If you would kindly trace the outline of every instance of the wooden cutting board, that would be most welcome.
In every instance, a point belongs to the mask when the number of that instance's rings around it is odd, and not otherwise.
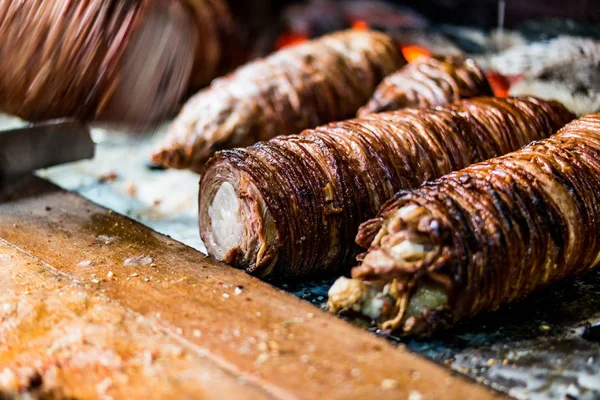
[[[26,391],[39,394],[81,398],[207,398],[364,399],[368,398],[405,399],[493,399],[500,395],[446,369],[359,329],[242,272],[223,265],[184,245],[40,179],[30,177],[5,186],[0,196],[0,390],[8,394]]]

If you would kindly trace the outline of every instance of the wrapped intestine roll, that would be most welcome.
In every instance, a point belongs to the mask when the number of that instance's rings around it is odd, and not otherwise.
[[[600,261],[600,114],[591,114],[569,124],[552,137],[505,156],[477,164],[445,176],[416,190],[401,192],[386,204],[375,219],[365,222],[361,227],[356,242],[370,250],[362,256],[362,264],[352,270],[352,279],[340,278],[329,291],[329,309],[333,312],[349,311],[360,314],[378,323],[381,328],[407,334],[430,335],[438,329],[451,326],[458,321],[526,296],[535,290],[595,267]]]
[[[408,107],[428,107],[448,104],[463,99],[484,96],[492,96],[493,92],[485,75],[473,60],[459,56],[449,55],[451,56],[427,57],[422,57],[385,78],[377,88],[374,94],[366,105],[359,110],[358,117],[373,113],[396,110]]]
[[[0,110],[30,120],[72,117],[88,120],[142,124],[157,122],[174,111],[189,88],[207,84],[224,69],[228,69],[226,53],[235,48],[232,18],[224,0],[30,0],[24,1],[0,0]]]
[[[275,275],[288,278],[318,274],[331,275],[353,264],[359,249],[354,243],[359,224],[375,216],[381,205],[400,189],[415,188],[423,182],[483,160],[513,151],[533,141],[547,137],[572,119],[573,115],[558,103],[541,101],[533,98],[509,99],[481,98],[461,102],[431,110],[413,109],[370,115],[364,118],[334,123],[296,135],[279,137],[247,148],[222,151],[209,161],[201,182],[199,202],[199,217],[201,236],[211,256],[258,276]]]
[[[382,33],[350,30],[327,35],[318,39],[281,50],[263,59],[256,60],[213,82],[210,87],[201,91],[189,100],[171,126],[164,142],[153,156],[153,162],[167,167],[191,169],[200,172],[206,160],[217,150],[246,146],[284,134],[296,134],[305,129],[329,122],[352,117],[361,105],[365,104],[383,77],[401,67],[405,62],[392,39]]]

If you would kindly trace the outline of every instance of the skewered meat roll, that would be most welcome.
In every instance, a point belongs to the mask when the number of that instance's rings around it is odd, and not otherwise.
[[[492,96],[493,92],[484,74],[473,60],[457,56],[446,56],[444,57],[421,58],[385,78],[377,88],[369,102],[359,110],[358,116],[385,111],[390,111],[408,107],[428,107],[448,104],[463,99],[481,96]]]
[[[215,80],[212,85],[191,98],[171,126],[165,142],[153,157],[155,163],[174,168],[189,168],[199,172],[207,159],[217,150],[249,145],[284,134],[293,134],[324,123],[351,117],[369,98],[382,78],[402,66],[405,62],[397,50],[392,39],[382,33],[358,31],[345,31],[325,36],[319,39],[279,51],[266,58],[252,62],[223,78]]]
[[[352,279],[340,278],[330,289],[329,305],[330,311],[352,310],[377,321],[383,329],[397,330],[408,334],[429,335],[437,329],[450,326],[460,320],[526,296],[534,290],[596,266],[600,259],[600,114],[591,114],[571,123],[552,137],[505,156],[477,164],[445,176],[416,190],[401,192],[383,207],[378,217],[360,226],[357,242],[370,250],[362,257],[362,264],[352,270]]]
[[[333,274],[352,264],[360,248],[353,244],[360,223],[375,216],[381,205],[400,189],[413,188],[426,181],[476,162],[513,151],[532,141],[547,137],[572,119],[573,115],[558,103],[541,101],[533,98],[513,99],[482,98],[465,101],[433,110],[413,109],[370,115],[365,118],[334,123],[296,135],[279,137],[247,148],[222,151],[209,161],[201,182],[199,205],[199,217],[201,236],[211,256],[256,275],[279,275],[287,278],[318,274]]]
[[[156,122],[173,111],[189,88],[188,83],[196,86],[209,83],[217,74],[230,67],[223,46],[230,52],[234,47],[233,20],[224,0],[90,0],[82,1],[60,0],[32,0],[24,1],[0,0],[0,110],[31,120],[71,117],[115,122],[148,123]]]

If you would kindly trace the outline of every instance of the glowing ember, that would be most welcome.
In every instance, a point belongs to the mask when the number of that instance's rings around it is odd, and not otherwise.
[[[279,36],[276,41],[275,45],[276,49],[280,49],[301,43],[310,40],[306,36],[293,33],[287,33]]]
[[[367,22],[362,20],[357,20],[352,23],[352,28],[356,30],[368,30],[369,28],[369,26]]]
[[[496,72],[487,72],[486,76],[494,93],[498,97],[508,97],[510,87],[510,83],[508,79],[502,75]]]
[[[408,62],[412,62],[421,57],[428,57],[431,55],[430,52],[423,48],[415,45],[411,45],[407,46],[402,46],[401,51],[405,58]]]

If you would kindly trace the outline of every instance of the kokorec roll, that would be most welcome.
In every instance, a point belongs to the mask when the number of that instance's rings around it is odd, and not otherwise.
[[[204,163],[216,150],[246,146],[284,134],[295,134],[324,123],[352,117],[373,93],[378,83],[388,74],[393,72],[405,64],[392,39],[382,33],[351,30],[336,33],[305,43],[281,50],[265,58],[254,61],[238,69],[229,75],[214,81],[209,88],[203,90],[190,99],[171,126],[165,141],[153,156],[153,161],[163,166],[201,171]]]
[[[439,329],[451,326],[460,320],[527,296],[535,290],[594,267],[600,262],[600,114],[591,114],[569,124],[552,137],[505,156],[477,164],[445,176],[418,189],[400,193],[384,206],[378,217],[363,224],[357,238],[358,243],[370,249],[362,257],[362,264],[351,271],[354,279],[340,278],[330,290],[329,307],[332,312],[348,311],[361,314],[375,321],[384,329],[395,330],[406,334],[429,335]]]
[[[259,276],[275,275],[291,278],[316,274],[329,275],[343,270],[353,264],[360,248],[353,243],[359,224],[375,216],[381,205],[399,190],[417,187],[424,181],[433,179],[473,163],[513,151],[533,141],[547,137],[572,119],[573,115],[558,103],[541,101],[533,98],[511,99],[481,98],[461,102],[431,110],[413,109],[370,115],[364,118],[334,123],[296,135],[279,137],[247,148],[222,151],[209,161],[201,182],[199,204],[199,218],[201,234],[210,255]]]
[[[189,88],[190,80],[195,86],[206,84],[220,72],[224,57],[222,47],[225,40],[231,46],[231,18],[223,0],[94,0],[82,1],[60,0],[32,0],[24,1],[0,0],[0,110],[30,120],[38,120],[67,117],[77,117],[81,119],[142,124],[156,122],[173,112]]]
[[[359,110],[358,117],[377,112],[397,110],[408,107],[428,107],[448,104],[463,99],[484,96],[492,96],[493,92],[485,75],[472,59],[466,59],[460,56],[443,56],[441,57],[423,57],[407,65],[398,71],[385,78],[377,88],[374,94],[367,104]]]

